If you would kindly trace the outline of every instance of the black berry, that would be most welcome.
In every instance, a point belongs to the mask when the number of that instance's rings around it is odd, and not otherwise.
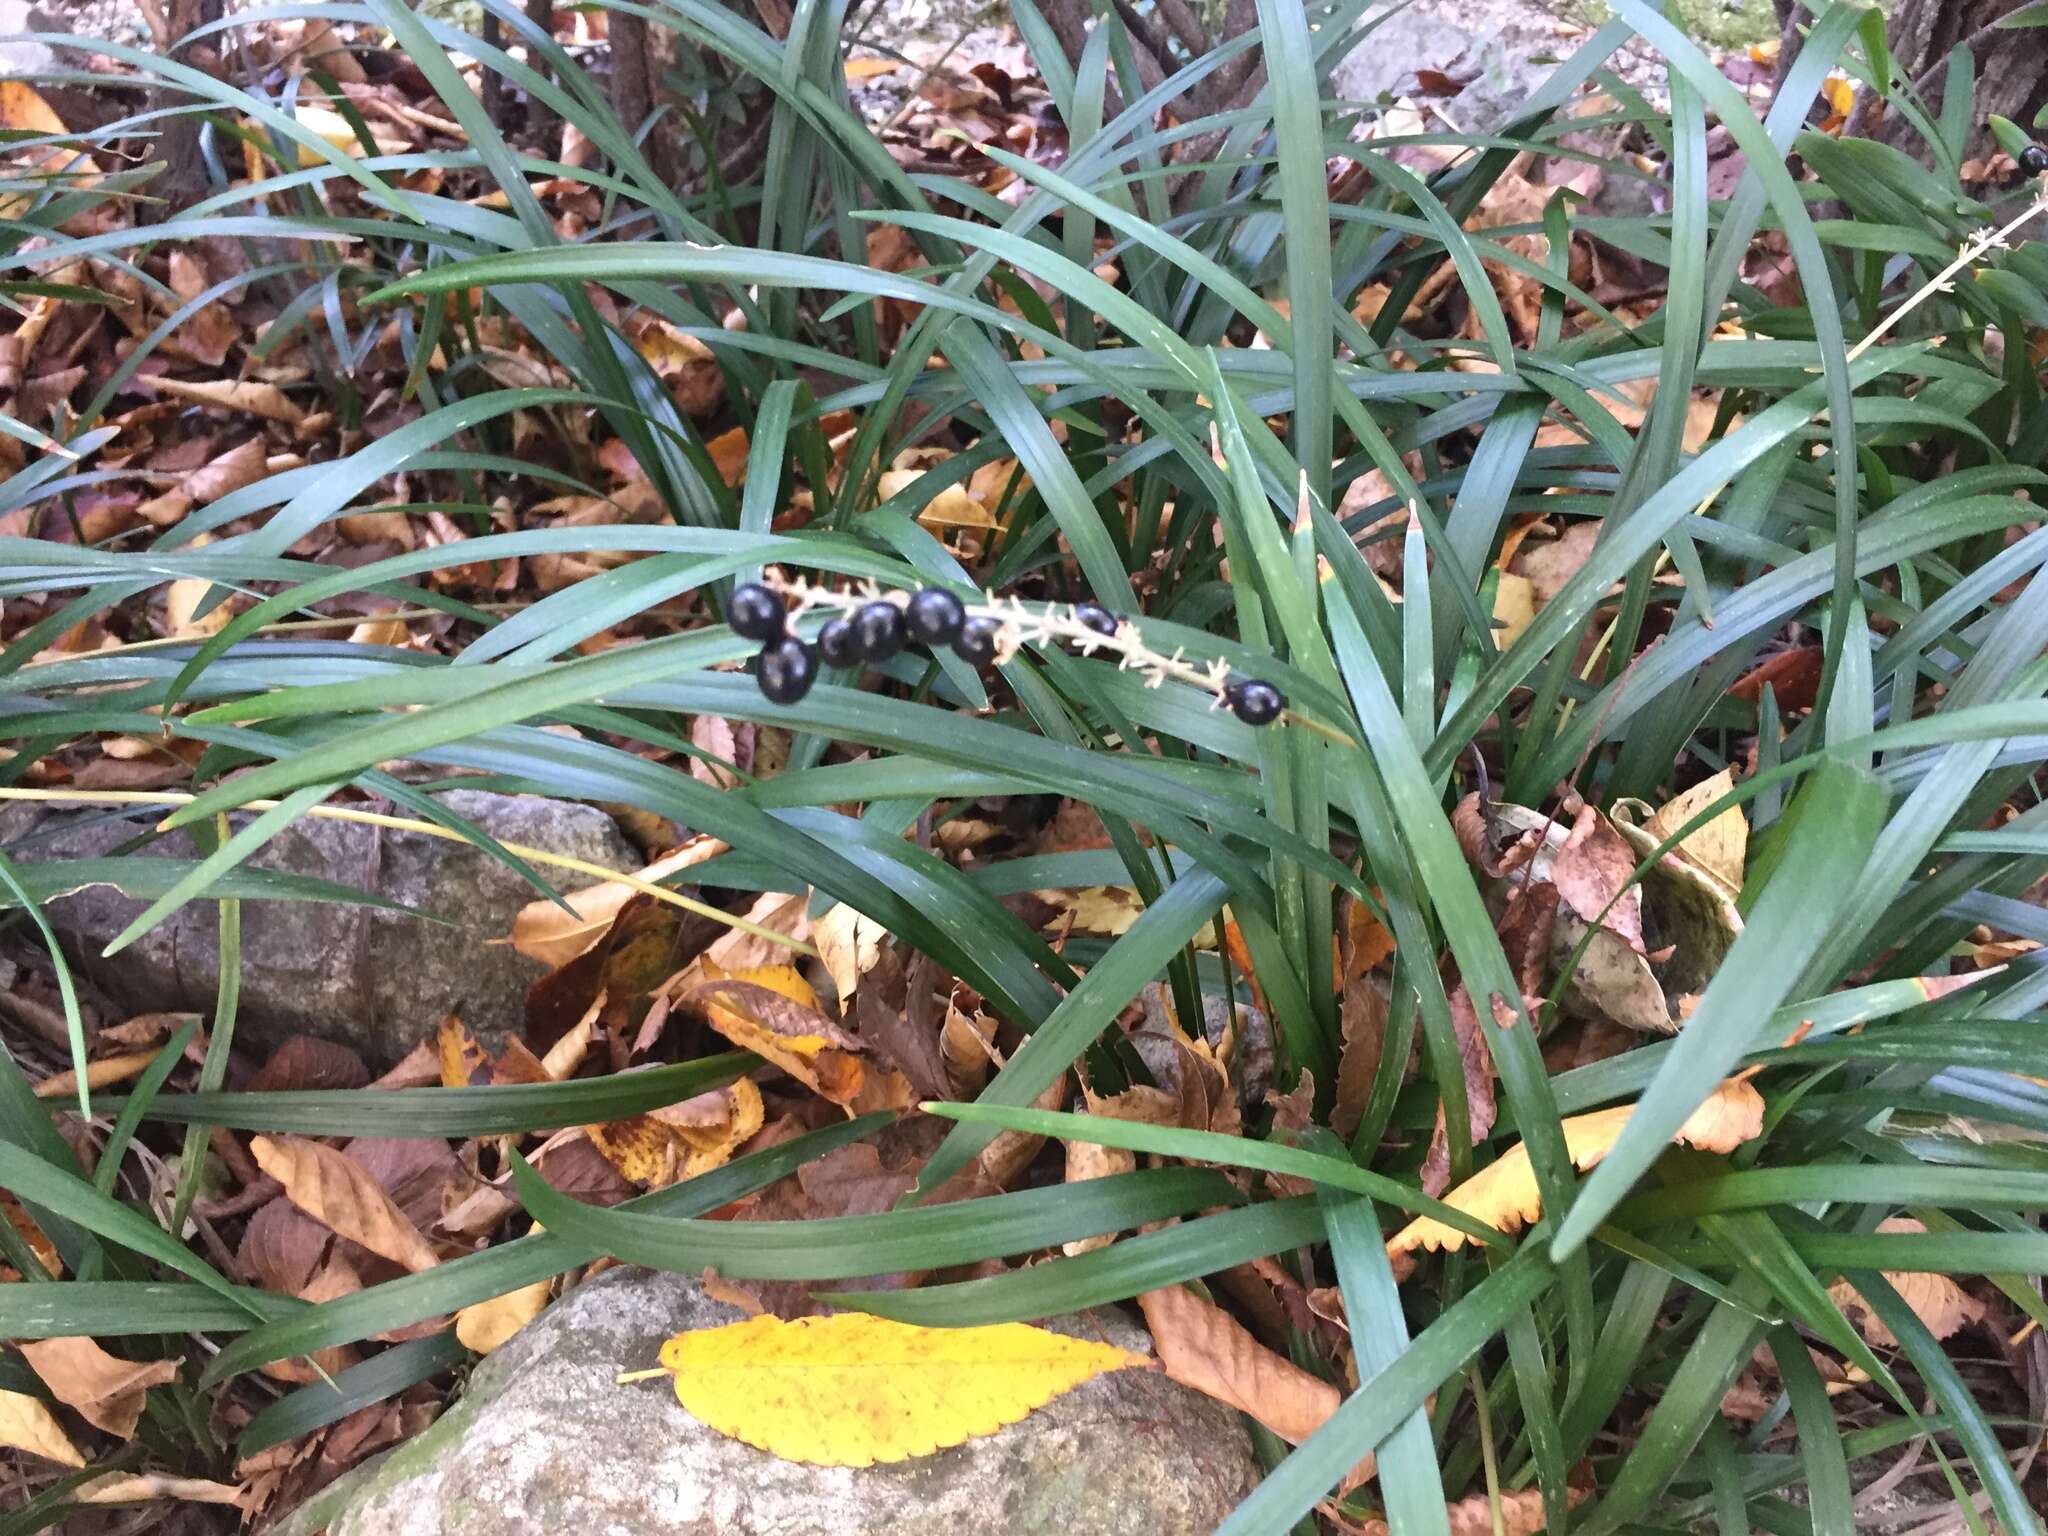
[[[796,704],[807,694],[816,678],[819,658],[813,648],[794,636],[786,636],[765,645],[756,662],[757,679],[762,693],[770,702],[781,705]]]
[[[1265,725],[1278,718],[1287,703],[1284,693],[1272,684],[1260,680],[1234,678],[1226,685],[1224,696],[1226,703],[1240,720],[1250,725]]]
[[[2048,171],[2048,147],[2037,143],[2028,145],[2019,156],[2018,163],[2020,170],[2029,175],[2039,175]]]
[[[918,642],[934,648],[950,643],[961,631],[966,617],[964,607],[959,599],[946,590],[934,587],[921,589],[911,598],[906,615],[910,636]]]
[[[954,650],[960,658],[975,667],[987,667],[995,658],[996,642],[1001,626],[994,618],[978,617],[966,620],[953,644]]]
[[[857,611],[852,622],[857,653],[862,659],[875,664],[886,662],[901,650],[906,640],[906,628],[903,610],[893,603],[881,599],[866,604]]]
[[[824,663],[836,667],[852,666],[862,659],[854,623],[844,618],[830,620],[820,631],[817,638],[817,647]]]
[[[735,589],[728,608],[728,620],[734,632],[746,639],[765,643],[783,636],[785,623],[785,607],[781,597],[759,583],[746,583]]]
[[[1115,637],[1121,619],[1098,604],[1090,602],[1078,605],[1075,610],[1075,619],[1085,627],[1106,637]]]

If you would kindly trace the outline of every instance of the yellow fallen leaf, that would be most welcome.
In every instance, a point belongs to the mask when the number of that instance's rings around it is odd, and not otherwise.
[[[544,1280],[460,1309],[456,1315],[455,1330],[459,1342],[478,1355],[487,1355],[506,1342],[546,1307],[553,1282]],[[531,1232],[538,1233],[543,1229],[535,1222]]]
[[[1681,858],[1713,877],[1732,894],[1741,892],[1744,875],[1749,825],[1741,809],[1733,805],[1684,838],[1675,849]],[[1651,816],[1644,829],[1659,843],[1716,801],[1732,793],[1734,786],[1733,768],[1727,768],[1682,793]]]
[[[857,1054],[862,1044],[823,1016],[814,993],[792,967],[763,965],[704,982],[687,995],[686,1002],[703,1009],[710,1026],[734,1044],[763,1057],[832,1103],[846,1105],[859,1097],[866,1072]]]
[[[664,1187],[723,1165],[764,1123],[764,1107],[758,1087],[742,1078],[732,1084],[655,1111],[585,1128],[591,1142],[625,1178],[652,1188]]]
[[[842,901],[813,923],[812,940],[838,991],[842,1012],[847,1008],[862,976],[878,962],[882,940],[888,937],[888,929]]]
[[[1018,1422],[1039,1406],[1106,1371],[1150,1364],[1144,1356],[1018,1323],[951,1329],[921,1328],[859,1313],[785,1320],[765,1315],[727,1326],[678,1334],[660,1349],[661,1367],[674,1374],[677,1397],[687,1411],[714,1430],[787,1460],[824,1465],[865,1466],[923,1456]]]
[[[517,953],[551,967],[559,967],[594,946],[610,928],[622,907],[640,892],[635,886],[621,881],[606,881],[565,897],[573,913],[551,900],[542,899],[526,904],[515,918],[510,940]],[[702,835],[691,838],[670,854],[639,871],[640,882],[659,883],[682,870],[727,851],[729,845],[713,837]]]
[[[1541,1216],[1540,1195],[1525,1146],[1517,1143],[1492,1164],[1444,1196],[1445,1203],[1507,1232]],[[1673,1143],[1724,1154],[1761,1134],[1764,1105],[1761,1095],[1744,1079],[1731,1079],[1721,1085],[1674,1134]],[[1636,1107],[1631,1103],[1565,1119],[1560,1123],[1573,1166],[1583,1173],[1599,1163],[1616,1142]],[[1420,1217],[1401,1229],[1387,1245],[1390,1256],[1419,1249],[1456,1250],[1469,1241],[1467,1235],[1430,1217]]]
[[[143,1408],[146,1390],[176,1380],[179,1364],[174,1360],[131,1362],[109,1355],[90,1337],[71,1336],[21,1343],[21,1353],[55,1398],[98,1428],[123,1440],[132,1437]]]
[[[310,103],[297,105],[294,115],[298,124],[327,142],[340,152],[354,158],[364,158],[367,152],[353,125],[340,113]],[[372,130],[372,141],[379,155],[403,153],[411,147],[408,143],[385,139]],[[310,168],[327,163],[311,146],[301,144],[298,149],[299,167]]]
[[[440,1259],[420,1231],[361,1165],[336,1148],[296,1137],[258,1136],[251,1141],[251,1151],[261,1171],[278,1180],[291,1203],[309,1216],[374,1253],[415,1272],[436,1266]]]
[[[1493,637],[1497,650],[1506,651],[1530,626],[1536,617],[1536,592],[1533,584],[1528,578],[1506,571],[1500,571],[1495,595],[1492,616],[1495,622]]]
[[[26,1394],[0,1389],[0,1445],[31,1453],[70,1467],[85,1467],[85,1458],[70,1441],[56,1418],[42,1402]]]
[[[24,81],[13,79],[0,79],[0,129],[39,135],[59,135],[68,131],[62,119],[43,97]]]
[[[855,84],[893,73],[902,67],[900,61],[881,57],[863,57],[845,60],[844,67],[847,82]]]
[[[1936,1338],[1945,1339],[1984,1315],[1984,1306],[1948,1274],[1921,1271],[1885,1272],[1884,1277]],[[1854,1315],[1867,1341],[1883,1349],[1897,1346],[1896,1337],[1848,1280],[1838,1280],[1830,1287],[1829,1296],[1843,1312]],[[1926,1225],[1911,1217],[1892,1217],[1879,1222],[1879,1233],[1925,1233]]]

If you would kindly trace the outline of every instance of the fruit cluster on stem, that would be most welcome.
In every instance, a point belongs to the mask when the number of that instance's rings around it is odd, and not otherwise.
[[[800,580],[745,584],[735,590],[727,614],[735,633],[763,644],[754,669],[763,693],[772,703],[794,704],[804,697],[816,678],[820,661],[839,667],[884,663],[911,645],[934,650],[948,645],[967,664],[979,668],[1006,661],[1026,644],[1069,643],[1083,656],[1106,651],[1156,687],[1171,679],[1203,689],[1247,724],[1262,725],[1277,720],[1287,707],[1286,695],[1272,683],[1232,672],[1226,662],[1188,662],[1180,650],[1165,656],[1146,647],[1137,625],[1093,602],[1030,608],[1017,599],[985,594],[985,602],[966,603],[945,588],[926,587],[910,593],[884,591],[870,582],[857,592],[835,591]],[[791,621],[814,609],[833,612],[812,646],[790,631]]]

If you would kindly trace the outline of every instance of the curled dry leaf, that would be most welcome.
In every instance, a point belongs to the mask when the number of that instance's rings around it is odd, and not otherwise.
[[[1731,806],[1685,837],[1674,852],[1684,862],[1707,875],[1732,898],[1741,892],[1744,877],[1749,825],[1740,807]],[[1643,827],[1655,846],[1715,802],[1733,793],[1735,776],[1731,766],[1690,788],[1650,815]],[[1640,802],[1624,802],[1631,809],[1640,808]]]
[[[99,1090],[130,1081],[142,1074],[159,1054],[159,1048],[100,1058],[87,1064],[86,1085],[90,1090]],[[34,1086],[35,1097],[44,1099],[73,1097],[78,1089],[76,1072],[67,1069],[42,1080]]]
[[[319,1143],[299,1138],[256,1136],[250,1148],[261,1170],[280,1182],[293,1206],[370,1251],[415,1272],[438,1265],[439,1258],[418,1228],[366,1170],[346,1154]]]
[[[1917,1271],[1898,1272],[1886,1271],[1884,1277],[1936,1339],[1946,1339],[1985,1315],[1984,1304],[1964,1290],[1957,1280],[1948,1274]],[[1898,1340],[1851,1283],[1845,1279],[1834,1282],[1828,1293],[1839,1309],[1854,1317],[1869,1343],[1880,1348],[1896,1347]],[[1923,1233],[1928,1230],[1922,1222],[1909,1217],[1895,1216],[1879,1222],[1878,1233]]]
[[[1297,1445],[1320,1428],[1341,1403],[1339,1388],[1314,1376],[1262,1344],[1225,1311],[1183,1287],[1173,1286],[1144,1293],[1138,1298],[1162,1368],[1169,1379],[1202,1392],[1252,1416],[1281,1438]],[[1354,1474],[1353,1483],[1372,1475],[1369,1455],[1362,1473]]]
[[[586,1127],[590,1142],[627,1179],[659,1188],[721,1166],[763,1126],[764,1108],[759,1090],[750,1080],[741,1079],[732,1084],[627,1120]]]
[[[855,1312],[787,1321],[764,1315],[726,1326],[683,1333],[664,1343],[659,1357],[684,1408],[708,1427],[786,1460],[825,1465],[866,1466],[924,1456],[1018,1422],[1040,1405],[1106,1371],[1150,1364],[1143,1356],[1021,1324],[945,1329],[921,1328]]]
[[[574,915],[555,902],[543,899],[530,902],[516,915],[510,938],[516,951],[527,958],[552,967],[562,966],[597,943],[606,933],[622,907],[639,893],[635,886],[619,881],[606,881],[565,897]],[[637,873],[638,880],[657,884],[686,869],[727,851],[729,844],[701,834]]]
[[[75,1468],[86,1466],[86,1459],[72,1443],[51,1410],[35,1397],[0,1388],[0,1446],[27,1452]]]
[[[699,985],[685,997],[688,1003],[702,1009],[709,1024],[733,1044],[763,1057],[831,1102],[846,1106],[859,1096],[866,1072],[857,1054],[862,1043],[819,1013],[816,996],[792,967],[755,967]]]
[[[102,1430],[123,1440],[133,1437],[148,1388],[166,1385],[178,1376],[178,1361],[170,1359],[135,1363],[110,1356],[89,1336],[55,1337],[19,1345],[22,1354],[56,1399]]]
[[[886,928],[842,901],[812,923],[812,940],[837,990],[843,1015],[863,977],[878,964],[882,944],[889,936]]]
[[[1524,1144],[1516,1144],[1491,1165],[1447,1194],[1445,1203],[1507,1232],[1541,1216],[1540,1195]],[[1764,1101],[1748,1080],[1731,1079],[1721,1084],[1675,1133],[1672,1142],[1709,1152],[1726,1153],[1761,1134]],[[1615,1143],[1636,1107],[1632,1103],[1565,1119],[1560,1123],[1573,1166],[1583,1173],[1599,1163]],[[1465,1234],[1430,1217],[1420,1217],[1400,1230],[1387,1245],[1391,1256],[1418,1250],[1456,1250],[1469,1241]]]

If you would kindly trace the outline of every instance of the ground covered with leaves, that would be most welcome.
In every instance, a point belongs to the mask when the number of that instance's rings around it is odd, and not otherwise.
[[[1329,81],[1380,18],[1372,5],[1121,8],[1079,33],[1031,5],[970,63],[837,26],[830,6],[673,0],[650,13],[486,4],[476,27],[381,0],[290,16],[145,7],[158,47],[56,39],[48,78],[0,81],[0,1321],[0,1531],[269,1528],[444,1412],[473,1366],[592,1274],[625,1263],[684,1272],[753,1321],[678,1338],[661,1360],[689,1414],[776,1457],[862,1466],[988,1434],[1101,1371],[1152,1368],[1243,1413],[1267,1474],[1226,1531],[2038,1530],[2048,1403],[2044,825],[2048,283],[2037,129],[1971,110],[1989,31],[1928,97],[1871,14],[1835,5],[1759,48],[1708,52],[1640,0],[1558,30],[1556,72],[1499,121],[1467,121],[1476,79],[1425,69],[1402,96],[1347,102]],[[731,597],[761,582],[806,657],[831,619],[940,588],[985,623],[989,650],[873,647],[770,699]],[[397,850],[479,861],[518,892],[500,911],[421,911],[341,968],[381,973],[375,1009],[315,1001],[340,947],[311,914],[403,910]],[[1126,1305],[1143,1315],[1157,1359],[1012,1325]],[[537,798],[601,810],[606,857],[498,816]],[[455,924],[455,1003],[425,981],[428,922]],[[1606,67],[1623,45],[1665,60],[1658,100]],[[296,863],[309,826],[378,855]]]

